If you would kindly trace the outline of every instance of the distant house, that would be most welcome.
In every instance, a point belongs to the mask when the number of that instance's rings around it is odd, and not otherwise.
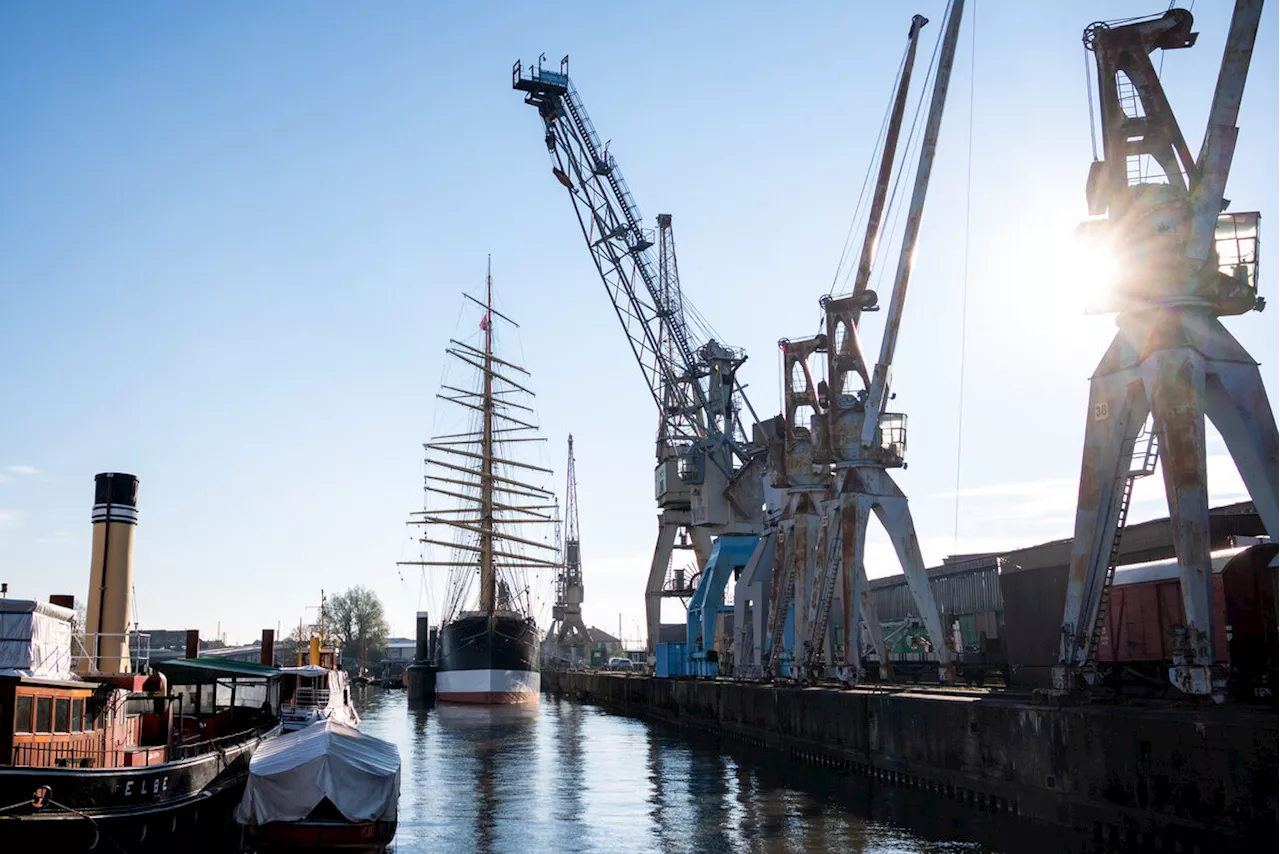
[[[383,653],[383,661],[400,661],[408,663],[413,661],[416,649],[416,643],[414,639],[402,638],[389,638]]]
[[[588,632],[591,642],[592,649],[600,651],[608,655],[619,654],[622,650],[622,642],[617,638],[602,630],[595,627],[589,627]]]
[[[200,658],[215,658],[232,661],[253,662],[259,662],[261,658],[262,646],[260,640],[254,644],[230,647],[223,647],[215,649],[201,649]],[[293,661],[285,662],[280,661],[280,647],[277,643],[275,653],[277,665],[293,665]]]
[[[184,651],[186,644],[186,630],[154,630],[148,629],[140,633],[149,636],[151,650],[165,649],[170,650]],[[210,640],[200,639],[200,650],[225,647],[225,644],[218,640]]]
[[[187,630],[143,630],[139,633],[146,636],[143,642],[147,647],[149,654],[145,656],[150,663],[154,664],[185,657]],[[201,639],[199,643],[199,655],[225,658],[229,660],[256,662],[260,660],[259,655],[260,641],[252,647],[227,647],[222,641]],[[277,661],[280,654],[279,644],[277,644]],[[139,651],[135,646],[134,653]]]

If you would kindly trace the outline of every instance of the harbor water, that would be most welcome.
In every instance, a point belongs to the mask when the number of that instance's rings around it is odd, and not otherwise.
[[[925,792],[886,786],[844,770],[792,761],[780,753],[675,727],[611,713],[598,707],[546,697],[531,707],[438,706],[425,709],[410,708],[404,692],[370,688],[358,694],[362,731],[397,744],[402,760],[400,819],[394,852],[436,851],[529,854],[536,852],[855,852],[1048,852],[1078,850],[1080,846],[1036,825],[974,809]]]

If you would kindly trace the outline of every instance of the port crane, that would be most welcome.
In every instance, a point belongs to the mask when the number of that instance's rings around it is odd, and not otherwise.
[[[1178,561],[1185,626],[1177,627],[1169,681],[1185,693],[1222,699],[1226,674],[1215,667],[1213,596],[1206,466],[1206,414],[1220,432],[1270,537],[1277,537],[1277,426],[1257,364],[1218,318],[1264,308],[1257,291],[1258,213],[1226,213],[1225,189],[1239,130],[1236,123],[1261,12],[1262,0],[1236,0],[1201,150],[1193,159],[1151,58],[1156,50],[1190,49],[1197,39],[1190,10],[1174,9],[1145,19],[1090,24],[1082,39],[1096,66],[1102,157],[1095,156],[1085,187],[1090,219],[1079,230],[1114,256],[1120,270],[1103,311],[1116,313],[1118,331],[1092,378],[1058,666],[1052,671],[1055,690],[1075,692],[1097,683],[1096,654],[1135,478],[1151,474],[1159,457]]]
[[[566,188],[591,256],[660,415],[656,443],[655,497],[660,510],[658,535],[645,593],[648,652],[652,660],[659,629],[664,583],[677,540],[694,551],[699,568],[740,555],[760,534],[764,486],[763,459],[754,429],[748,438],[744,413],[757,420],[736,373],[746,359],[746,353],[710,338],[698,340],[686,319],[691,307],[680,291],[669,214],[658,217],[658,234],[646,227],[615,158],[602,142],[568,73],[567,55],[556,70],[544,66],[545,55],[534,65],[513,64],[512,84],[540,114],[554,177]],[[742,537],[717,553],[711,537]]]
[[[561,544],[560,559],[556,577],[555,590],[556,599],[552,611],[552,622],[548,634],[553,661],[574,664],[585,662],[591,641],[582,617],[581,608],[584,598],[578,511],[577,485],[573,438],[571,433],[568,438],[568,455],[566,473],[565,531]]]
[[[885,679],[893,675],[863,565],[867,528],[873,513],[888,533],[937,658],[940,681],[953,682],[955,652],[930,587],[907,498],[888,471],[905,465],[907,415],[887,411],[895,352],[963,14],[963,0],[953,0],[945,22],[929,108],[878,359],[870,371],[860,343],[859,326],[865,312],[879,310],[877,294],[868,287],[881,226],[919,33],[928,20],[918,15],[912,19],[907,52],[894,99],[852,294],[822,298],[825,332],[800,340],[781,340],[785,409],[769,449],[775,485],[785,490],[786,499],[778,535],[778,555],[768,609],[769,641],[765,676],[779,676],[786,656],[790,675],[803,681],[823,676],[829,663],[846,684],[862,678],[860,627],[865,621]],[[838,588],[844,639],[842,655],[829,655],[828,630]],[[827,381],[816,381],[811,360],[825,356]],[[792,615],[794,639],[791,650],[782,642],[789,609]]]

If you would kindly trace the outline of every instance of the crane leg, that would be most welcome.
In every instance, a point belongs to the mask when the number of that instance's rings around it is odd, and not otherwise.
[[[682,521],[678,514],[665,510],[659,518],[659,531],[645,592],[647,640],[647,657],[651,666],[656,663],[655,650],[660,628],[662,595],[662,590],[678,530],[683,524],[687,524],[687,519]]]
[[[1203,355],[1189,348],[1159,350],[1144,361],[1141,371],[1160,445],[1161,463],[1178,566],[1185,618],[1184,637],[1174,645],[1174,665],[1169,678],[1185,693],[1212,694],[1208,668],[1213,664],[1212,568],[1211,563],[1204,418],[1205,367]]]
[[[856,576],[859,580],[860,587],[859,600],[860,598],[862,619],[870,636],[870,640],[880,662],[880,680],[888,682],[894,681],[893,663],[888,656],[884,640],[884,634],[865,571],[865,566],[861,561],[858,566]],[[860,646],[859,648],[859,664],[860,662]]]
[[[1085,665],[1088,641],[1101,599],[1102,588],[1118,522],[1125,478],[1135,441],[1150,411],[1138,372],[1134,367],[1103,373],[1111,357],[1124,343],[1119,334],[1091,381],[1091,385],[1073,539],[1064,604],[1059,665],[1054,668],[1054,687],[1062,691],[1071,687],[1074,670]]]
[[[743,678],[758,678],[762,673],[764,641],[768,622],[763,618],[768,610],[769,581],[773,574],[774,548],[777,533],[769,531],[760,538],[751,557],[734,586],[734,608],[735,618],[733,657],[735,676]]]
[[[809,635],[808,605],[812,593],[820,525],[819,515],[811,507],[809,511],[798,515],[795,520],[795,527],[793,539],[795,567],[794,588],[793,597],[795,618],[794,627],[795,646],[799,647],[803,639],[807,639]],[[797,648],[794,652],[798,662],[801,651]]]
[[[829,625],[828,614],[821,613],[823,606],[823,586],[829,580],[834,580],[830,574],[839,572],[833,559],[832,537],[837,536],[837,529],[832,527],[838,520],[833,518],[833,510],[827,502],[821,502],[819,508],[820,525],[814,551],[814,560],[810,586],[810,594],[807,600],[807,616],[809,648],[808,653],[811,660],[815,659],[821,649],[825,649],[825,637],[819,637],[813,633],[818,632],[825,636],[826,632],[821,630],[823,625]],[[832,660],[828,656],[825,660],[829,663]],[[830,600],[825,607],[830,608]]]
[[[784,517],[780,522],[776,536],[775,561],[770,586],[766,620],[769,645],[761,648],[766,664],[765,677],[776,678],[779,674],[779,664],[781,659],[780,638],[785,626],[790,591],[787,582],[793,559],[792,543],[794,538],[794,520]]]
[[[769,640],[767,677],[780,676],[780,665],[786,653],[784,637],[790,609],[793,647],[798,647],[807,634],[807,581],[819,520],[814,510],[812,497],[808,491],[797,491],[787,496],[776,539],[775,564],[768,611]],[[791,675],[796,676],[801,650],[793,648],[791,652]]]
[[[839,503],[841,547],[842,599],[845,636],[845,665],[852,668],[855,679],[860,682],[864,677],[861,653],[861,626],[864,619],[867,605],[871,601],[864,566],[866,532],[870,515],[870,506],[856,495],[841,494]],[[883,638],[874,611],[868,624],[871,641],[881,662],[882,679],[889,664],[884,654]]]
[[[1280,455],[1276,421],[1257,365],[1217,362],[1206,379],[1205,390],[1206,413],[1221,435],[1270,538],[1274,541],[1280,536],[1277,526],[1278,473],[1280,469]]]
[[[885,470],[868,468],[862,472],[863,479],[874,497],[873,510],[890,537],[904,572],[908,587],[920,613],[939,660],[939,678],[945,685],[955,682],[955,651],[949,634],[943,626],[941,616],[931,589],[907,499]]]
[[[699,570],[705,570],[709,563],[713,547],[712,537],[705,528],[686,526]]]

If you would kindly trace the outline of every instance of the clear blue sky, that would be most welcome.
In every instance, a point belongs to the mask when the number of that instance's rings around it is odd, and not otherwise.
[[[563,191],[551,176],[537,116],[509,86],[513,60],[566,54],[595,124],[620,162],[645,217],[674,213],[685,292],[727,340],[752,354],[743,372],[762,417],[778,409],[777,339],[814,332],[914,12],[933,18],[924,38],[932,49],[944,3],[541,4],[319,3],[8,3],[0,5],[0,577],[17,597],[86,592],[93,473],[119,469],[141,477],[135,577],[141,623],[251,640],[261,627],[294,624],[320,593],[367,583],[383,597],[396,632],[408,633],[421,598],[419,576],[393,564],[412,553],[403,520],[421,501],[421,443],[430,433],[443,349],[458,323],[461,290],[479,288],[490,253],[503,306],[518,319],[559,484],[565,433],[576,435],[588,622],[635,637],[655,526],[652,496],[653,407],[589,259]],[[1085,318],[1061,259],[1083,205],[1090,150],[1080,31],[1088,22],[1160,11],[1157,2],[1038,4],[970,1],[895,369],[897,404],[910,415],[909,470],[901,474],[928,558],[1070,535],[1089,376],[1114,331],[1110,317]],[[1226,322],[1261,364],[1273,408],[1277,398],[1276,281],[1270,236],[1277,198],[1277,22],[1274,2],[1265,11],[1240,120],[1242,132],[1228,193],[1236,209],[1264,212],[1262,290],[1273,308]],[[1199,147],[1231,4],[1200,2],[1195,9],[1200,46],[1167,55],[1163,77],[1193,149]],[[977,16],[969,289],[959,537],[953,529],[973,9]],[[1236,500],[1243,492],[1219,442],[1211,444],[1214,500]],[[873,576],[895,571],[881,540],[868,553]],[[1160,493],[1143,487],[1136,515],[1162,516]]]

